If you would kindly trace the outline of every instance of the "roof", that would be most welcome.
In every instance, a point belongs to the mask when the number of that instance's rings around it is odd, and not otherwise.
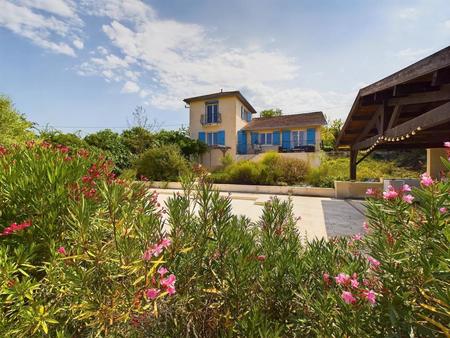
[[[298,114],[294,114],[271,117],[265,117],[255,118],[242,129],[244,130],[258,130],[278,128],[285,128],[324,125],[326,124],[326,120],[322,112],[318,111],[320,112],[315,112]]]
[[[221,97],[234,96],[238,97],[239,99],[252,114],[256,114],[257,113],[255,109],[254,108],[240,92],[241,91],[221,91],[221,92],[194,97],[186,98],[183,101],[188,104],[189,104],[194,101],[200,101],[207,100],[216,99]]]
[[[447,101],[450,91],[450,66],[450,46],[449,46],[415,63],[365,87],[360,89],[351,108],[337,141],[338,147],[349,147],[380,134],[379,129],[383,129],[383,133],[409,121]],[[401,144],[417,144],[417,138],[411,138],[403,142],[390,144],[385,143],[378,146],[383,148],[395,147]],[[383,112],[385,122],[378,121],[377,115],[381,116]],[[425,140],[420,140],[423,146],[431,146],[431,141],[426,144]]]

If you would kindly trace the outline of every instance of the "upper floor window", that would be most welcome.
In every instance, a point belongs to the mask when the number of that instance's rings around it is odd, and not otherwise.
[[[206,123],[217,123],[219,122],[218,103],[219,102],[212,102],[206,104]]]
[[[251,114],[250,112],[245,110],[244,106],[241,106],[241,119],[245,121],[250,122],[251,120]]]

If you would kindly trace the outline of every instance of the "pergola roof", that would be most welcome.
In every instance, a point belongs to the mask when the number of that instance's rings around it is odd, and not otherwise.
[[[369,152],[375,149],[422,148],[442,147],[443,142],[450,140],[450,46],[364,88],[360,89],[337,141],[338,148],[350,148],[354,151],[363,150]]]

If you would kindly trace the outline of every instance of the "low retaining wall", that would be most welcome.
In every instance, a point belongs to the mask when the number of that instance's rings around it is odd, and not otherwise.
[[[334,181],[335,188],[304,187],[286,186],[252,185],[230,184],[214,184],[213,187],[218,190],[224,192],[230,192],[251,193],[277,195],[289,195],[304,196],[325,197],[341,199],[362,199],[366,197],[366,190],[370,188],[379,190],[383,190],[383,182],[362,182],[340,181]],[[152,182],[151,185],[153,188],[164,189],[182,189],[181,183],[177,182]]]
[[[213,187],[219,191],[230,192],[252,193],[276,195],[274,194],[287,195],[311,196],[322,197],[328,197],[332,198],[335,197],[335,189],[331,188],[305,187],[283,186],[255,185],[227,184],[214,184]],[[151,186],[155,188],[166,189],[182,189],[180,182],[152,182]]]
[[[372,189],[383,190],[383,182],[363,182],[341,181],[334,181],[335,189],[335,198],[339,199],[356,198],[365,198],[367,189],[372,188]]]

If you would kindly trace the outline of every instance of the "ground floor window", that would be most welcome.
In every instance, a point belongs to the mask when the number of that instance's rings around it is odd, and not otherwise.
[[[295,147],[306,145],[305,131],[302,131],[298,130],[296,131],[292,131],[291,134],[291,138],[292,146]]]
[[[259,144],[264,145],[272,145],[272,133],[260,133],[259,136]]]
[[[209,132],[211,133],[207,133],[207,144],[211,146],[214,145],[218,145],[218,133],[216,132]]]

